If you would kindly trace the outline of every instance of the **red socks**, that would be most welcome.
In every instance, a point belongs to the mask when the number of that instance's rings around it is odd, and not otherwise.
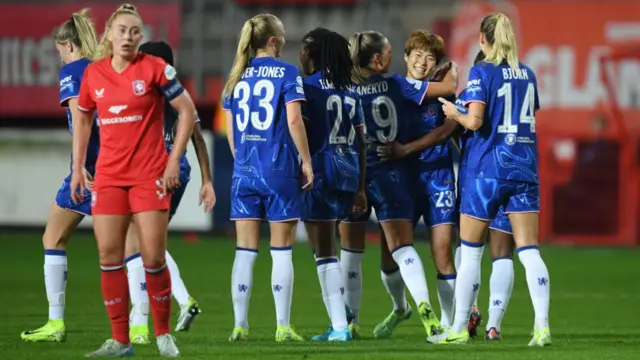
[[[170,333],[171,301],[171,281],[169,269],[164,263],[159,269],[150,269],[145,267],[145,276],[151,311],[154,322],[156,336]],[[125,276],[125,285],[126,283],[126,274]]]
[[[123,344],[129,344],[129,292],[127,275],[123,265],[101,265],[101,285],[103,297],[107,312],[111,323],[113,339]]]

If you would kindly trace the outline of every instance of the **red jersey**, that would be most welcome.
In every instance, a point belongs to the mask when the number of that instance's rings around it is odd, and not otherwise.
[[[100,148],[96,168],[96,184],[118,186],[130,186],[161,178],[168,160],[168,155],[164,144],[163,127],[163,96],[171,101],[185,91],[176,78],[176,70],[160,58],[139,52],[133,62],[121,73],[116,72],[111,65],[111,57],[92,63],[86,68],[79,93],[78,108],[86,112],[97,111],[100,139]]]

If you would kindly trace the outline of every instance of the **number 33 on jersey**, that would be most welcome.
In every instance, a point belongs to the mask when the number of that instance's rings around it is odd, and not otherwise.
[[[235,158],[234,175],[260,178],[281,177],[300,177],[300,171],[296,148],[289,133],[287,121],[286,104],[297,101],[305,101],[302,79],[299,75],[297,67],[271,57],[253,58],[230,96],[224,97],[223,108],[231,111],[233,120],[233,137]]]

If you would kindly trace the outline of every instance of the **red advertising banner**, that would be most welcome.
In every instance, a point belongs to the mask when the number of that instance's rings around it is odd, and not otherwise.
[[[61,65],[61,61],[51,37],[52,30],[70,17],[72,13],[83,7],[89,7],[97,28],[98,35],[103,33],[105,24],[109,17],[117,8],[118,4],[89,3],[80,5],[76,4],[0,4],[0,116],[28,116],[49,115],[61,111],[57,100],[59,89],[58,71]],[[151,4],[142,3],[137,6],[144,21],[144,38],[148,40],[164,40],[175,46],[179,44],[180,36],[181,10],[179,2],[173,3]]]
[[[607,92],[601,76],[601,57],[631,43],[640,44],[640,1],[628,0],[616,0],[601,2],[576,0],[548,1],[515,0],[508,2],[480,2],[462,1],[453,24],[450,53],[461,66],[461,84],[465,83],[470,63],[477,53],[480,23],[484,16],[492,12],[503,12],[511,19],[518,38],[519,51],[521,60],[535,71],[539,82],[540,100],[543,109],[540,113],[537,125],[552,129],[576,131],[575,127],[589,132],[591,118],[603,103],[609,101]],[[622,109],[640,114],[640,60],[630,60],[611,64],[607,70],[617,82],[616,93],[618,103]]]
[[[640,169],[637,159],[640,146],[640,14],[640,1],[614,0],[602,2],[573,0],[550,1],[513,0],[504,2],[461,1],[453,25],[450,54],[461,66],[461,83],[465,85],[469,67],[478,50],[480,24],[483,17],[492,12],[503,12],[511,19],[518,39],[520,60],[533,69],[538,79],[541,111],[536,114],[538,141],[540,184],[540,239],[554,242],[587,245],[640,245]],[[620,51],[635,48],[635,52]]]

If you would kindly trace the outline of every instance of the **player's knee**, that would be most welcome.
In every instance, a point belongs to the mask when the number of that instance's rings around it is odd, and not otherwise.
[[[61,234],[52,234],[46,231],[42,238],[44,248],[54,250],[65,250],[68,239],[68,237]]]
[[[146,253],[141,254],[144,267],[148,269],[159,269],[166,264],[165,250],[160,252]]]
[[[336,256],[336,250],[332,240],[331,239],[327,239],[330,241],[322,240],[321,239],[315,244],[316,257],[322,258],[327,257],[332,257]]]
[[[381,250],[381,268],[383,272],[388,273],[392,273],[399,269],[398,265],[393,258],[390,251]]]
[[[507,233],[496,230],[490,229],[490,250],[492,259],[504,258],[512,256],[513,250],[513,244],[512,235]]]
[[[124,258],[123,251],[118,251],[112,247],[107,249],[103,248],[99,250],[99,254],[100,264],[116,265],[124,263]]]

